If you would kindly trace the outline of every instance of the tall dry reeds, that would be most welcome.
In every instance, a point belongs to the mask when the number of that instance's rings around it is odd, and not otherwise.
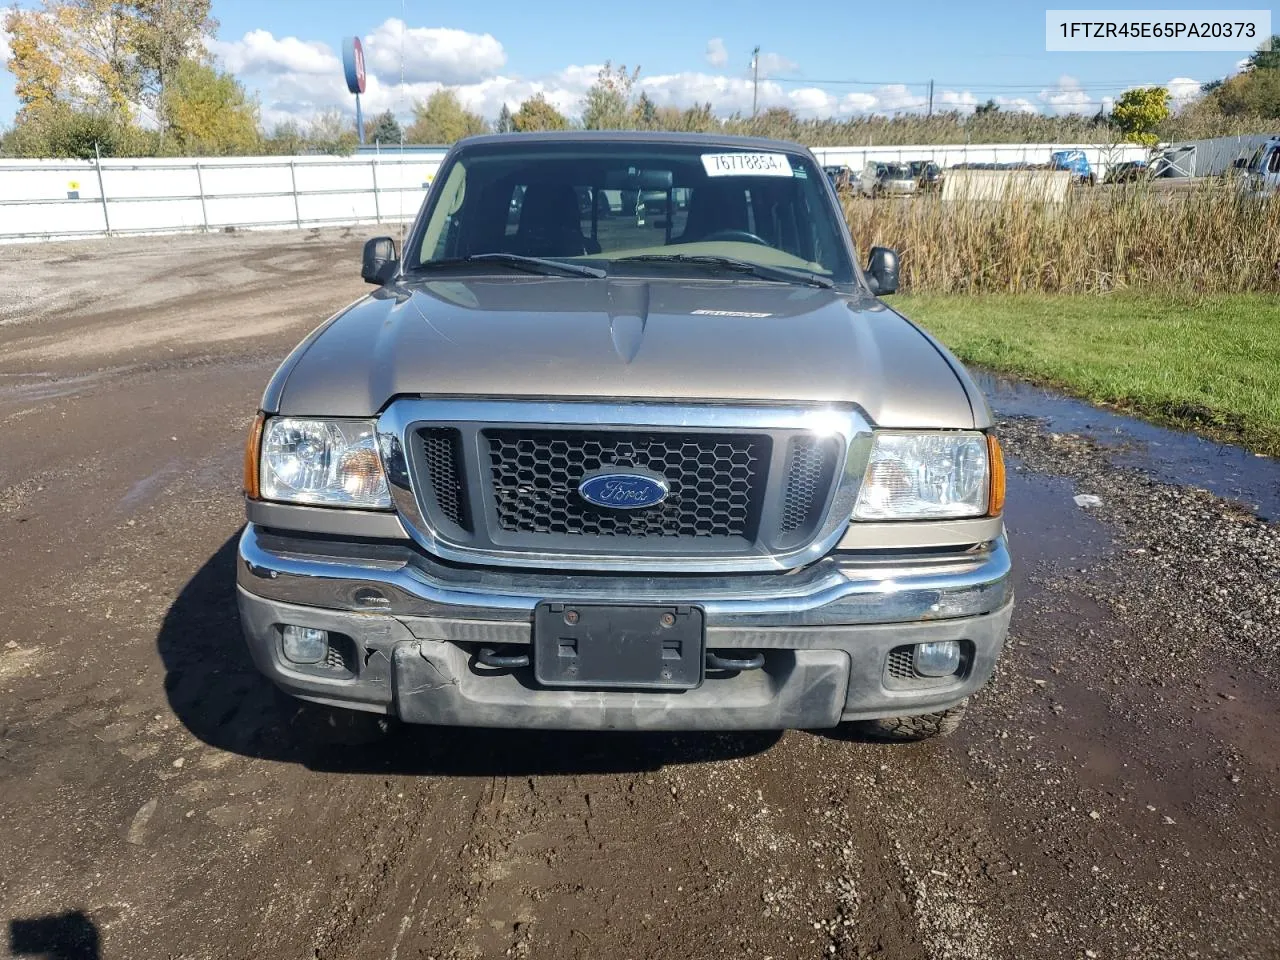
[[[1205,181],[1169,189],[1169,181],[1073,189],[1058,203],[1011,191],[1000,200],[945,200],[935,194],[910,199],[846,197],[843,204],[853,237],[863,255],[874,245],[894,247],[901,253],[902,289],[922,293],[1033,292],[1102,292],[1123,289],[1178,293],[1280,292],[1280,194],[1267,197],[1244,193],[1230,180]]]

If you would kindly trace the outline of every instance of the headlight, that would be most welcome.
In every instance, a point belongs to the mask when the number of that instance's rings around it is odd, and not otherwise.
[[[359,420],[323,420],[292,418],[273,418],[267,421],[262,435],[259,485],[261,498],[296,503],[374,508],[390,508],[389,493],[378,450],[374,422]]]
[[[866,473],[854,512],[854,518],[864,520],[960,518],[986,515],[992,505],[988,436],[974,432],[895,433],[876,433]]]

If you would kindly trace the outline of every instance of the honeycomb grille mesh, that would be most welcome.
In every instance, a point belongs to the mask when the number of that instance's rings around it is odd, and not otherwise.
[[[910,646],[899,646],[890,652],[888,660],[888,672],[891,677],[902,680],[909,680],[915,678],[915,672],[913,667],[912,650]]]
[[[425,464],[440,512],[454,524],[464,529],[469,529],[466,521],[466,494],[462,479],[460,433],[454,428],[428,428],[420,431],[419,435],[423,446]]]
[[[651,433],[640,432],[490,429],[483,432],[488,444],[494,504],[501,529],[508,532],[578,536],[611,536],[649,538],[754,537],[769,457],[769,438],[760,436]],[[597,470],[637,469],[666,478],[669,497],[654,507],[631,511],[596,508],[576,492],[583,477]]]
[[[816,513],[824,505],[830,481],[829,476],[832,460],[832,444],[816,437],[805,436],[793,439],[791,443],[791,458],[787,476],[786,491],[779,528],[783,535],[811,527],[816,519]]]

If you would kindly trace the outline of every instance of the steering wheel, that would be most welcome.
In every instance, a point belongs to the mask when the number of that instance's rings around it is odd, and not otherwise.
[[[755,234],[745,230],[735,229],[724,229],[699,238],[704,242],[727,241],[733,241],[746,242],[769,247],[769,242]]]

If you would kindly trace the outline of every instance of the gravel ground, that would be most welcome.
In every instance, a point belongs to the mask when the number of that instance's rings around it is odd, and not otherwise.
[[[277,697],[251,667],[238,632],[232,592],[240,442],[261,390],[278,359],[318,321],[359,295],[357,234],[339,230],[64,244],[0,251],[0,618],[0,919],[9,923],[0,956],[82,958],[390,957],[917,958],[1280,958],[1280,724],[1276,662],[1280,533],[1235,504],[1157,478],[1160,449],[1116,451],[1038,420],[1006,418],[1001,427],[1012,462],[1008,524],[1018,562],[1019,599],[1008,650],[996,677],[952,739],[904,747],[862,742],[831,732],[707,736],[573,735],[407,728],[373,741]]]

